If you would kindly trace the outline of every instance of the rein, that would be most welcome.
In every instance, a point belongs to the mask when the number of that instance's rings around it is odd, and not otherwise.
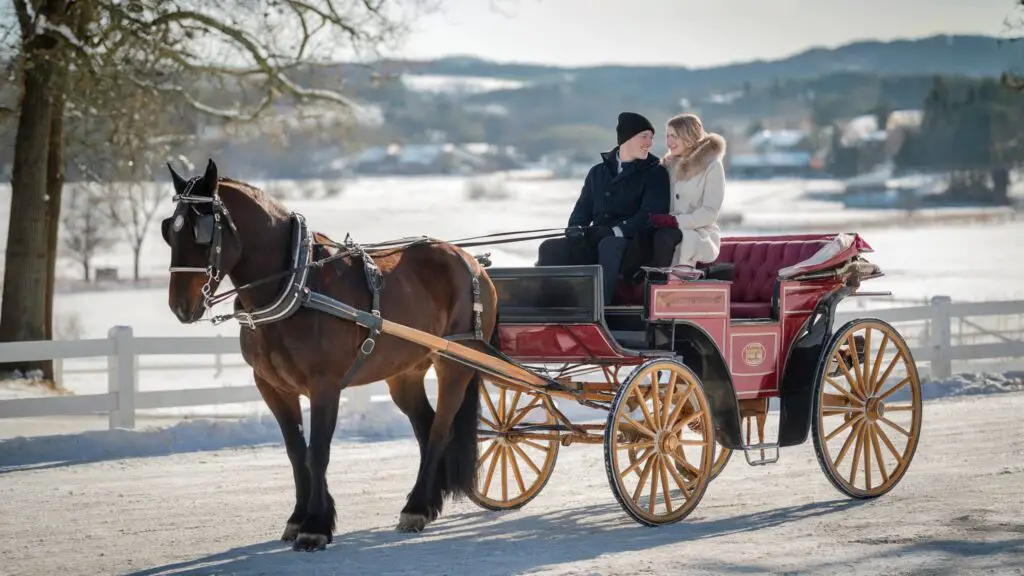
[[[342,243],[335,242],[320,234],[322,241],[314,242],[312,232],[308,230],[301,215],[292,213],[298,227],[293,267],[216,295],[211,294],[211,284],[222,279],[220,269],[224,220],[232,231],[238,233],[226,207],[215,192],[211,198],[192,196],[191,192],[200,177],[190,179],[182,193],[174,196],[173,201],[184,205],[211,204],[211,214],[200,213],[194,206],[190,206],[197,219],[193,226],[193,235],[197,244],[210,246],[209,264],[205,267],[170,266],[169,273],[204,273],[208,277],[201,290],[204,304],[208,310],[243,291],[289,276],[302,275],[302,287],[309,269],[318,268],[350,256],[359,256],[367,259],[384,251],[391,250],[387,255],[398,253],[415,246],[448,243],[461,248],[477,246],[505,244],[564,236],[565,228],[554,228],[501,232],[447,241],[425,237],[412,237],[364,245],[356,244],[348,233]],[[291,283],[278,302],[264,310],[252,313],[240,312],[214,316],[207,320],[215,325],[234,318],[238,319],[252,328],[258,322],[273,321],[280,314],[273,314],[269,319],[257,318],[258,313],[275,310],[291,289]],[[319,260],[300,258],[304,248],[311,249],[313,245],[335,248],[340,251]],[[175,230],[184,225],[184,214],[178,214],[175,219]],[[478,262],[490,255],[476,256]]]

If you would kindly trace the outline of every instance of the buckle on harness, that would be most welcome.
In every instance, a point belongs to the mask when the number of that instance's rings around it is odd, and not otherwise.
[[[368,355],[373,351],[375,344],[375,340],[371,337],[366,339],[365,339],[360,348],[361,353]]]

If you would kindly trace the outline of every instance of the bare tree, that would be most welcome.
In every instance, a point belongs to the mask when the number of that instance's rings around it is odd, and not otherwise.
[[[106,189],[100,185],[90,183],[75,185],[62,212],[62,223],[61,246],[69,257],[82,267],[83,276],[86,281],[91,281],[92,261],[99,251],[108,249],[115,244],[117,235],[110,218],[108,206],[111,200]]]
[[[294,107],[314,99],[340,105],[340,109],[358,113],[359,107],[342,92],[343,78],[309,72],[341,60],[361,59],[393,45],[406,33],[406,24],[431,7],[426,0],[229,0],[199,0],[11,0],[20,34],[16,43],[21,91],[13,165],[12,194],[0,315],[0,341],[42,340],[52,338],[52,300],[65,161],[65,118],[76,118],[79,123],[138,114],[137,103],[160,104],[163,114],[174,110],[183,119],[199,114],[232,122],[254,120],[277,102]],[[5,370],[42,370],[45,378],[52,378],[52,362],[21,362],[2,365]]]
[[[108,206],[111,221],[121,232],[133,251],[133,280],[137,283],[140,279],[140,261],[142,249],[153,222],[160,208],[166,205],[167,193],[154,183],[137,180],[128,180],[115,183],[115,191]]]

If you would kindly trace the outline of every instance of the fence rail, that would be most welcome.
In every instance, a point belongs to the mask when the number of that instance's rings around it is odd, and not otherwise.
[[[224,368],[221,355],[237,355],[241,353],[239,339],[232,337],[134,337],[131,326],[114,326],[105,339],[0,343],[0,362],[54,360],[61,366],[62,360],[107,357],[106,369],[78,370],[74,372],[107,372],[107,393],[19,399],[0,401],[0,418],[82,415],[108,413],[110,428],[134,428],[137,410],[213,405],[262,401],[255,385],[172,390],[138,391],[139,356],[152,355],[213,355],[215,364],[185,364],[174,366],[151,366],[146,369],[189,368]],[[1024,301],[1008,301],[954,304],[948,296],[935,296],[929,305],[837,313],[836,327],[852,319],[870,316],[894,323],[924,322],[922,342],[910,347],[918,363],[927,363],[932,377],[942,378],[950,376],[953,361],[1003,358],[1024,358],[1024,342],[1007,338],[1005,334],[1022,330],[982,329],[970,337],[987,336],[997,342],[955,343],[953,336],[954,318],[960,326],[967,317],[1006,317],[1024,314]],[[345,390],[341,401],[364,407],[382,387],[373,385]],[[965,323],[979,330],[978,321]]]

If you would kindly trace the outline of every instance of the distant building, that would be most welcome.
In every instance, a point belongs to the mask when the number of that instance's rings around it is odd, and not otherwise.
[[[749,177],[754,178],[778,176],[807,176],[817,171],[819,168],[808,146],[809,133],[802,130],[762,130],[752,135],[745,143],[744,151],[730,155],[728,159],[728,167],[730,174],[736,177]]]

